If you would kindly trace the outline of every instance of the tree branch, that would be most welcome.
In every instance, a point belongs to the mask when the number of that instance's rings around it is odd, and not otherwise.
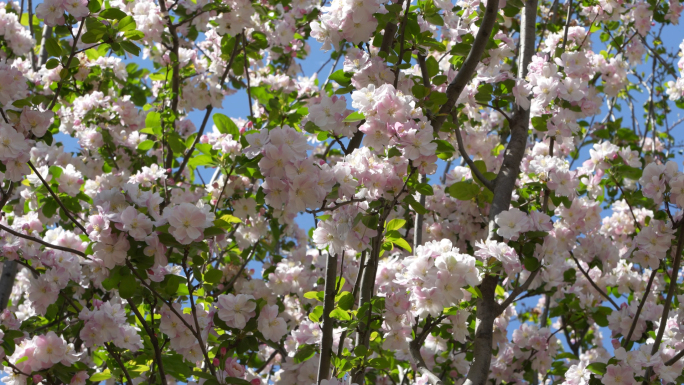
[[[575,262],[578,268],[594,289],[597,291],[607,300],[614,306],[616,310],[620,311],[620,308],[611,297],[607,295],[591,278],[588,274],[582,267],[580,263],[574,255],[572,251],[568,251]]]
[[[440,109],[433,123],[433,129],[438,133],[455,104],[463,90],[470,81],[485,50],[498,15],[499,5],[498,1],[488,1],[482,22],[475,38],[471,49],[453,81],[449,84],[446,91],[447,101]],[[532,27],[532,45],[534,45],[534,24]],[[536,0],[535,2],[535,16],[536,14]],[[530,58],[532,52],[530,50]]]
[[[332,353],[333,335],[333,320],[330,316],[330,312],[335,308],[336,285],[337,271],[337,255],[328,254],[326,260],[326,275],[325,280],[322,330],[321,346],[317,382],[319,384],[324,380],[329,379]]]
[[[473,175],[487,188],[491,191],[494,191],[495,186],[494,182],[486,178],[476,166],[473,161],[467,153],[465,148],[461,134],[456,111],[452,111],[452,119],[455,126],[455,133],[457,141],[459,152],[461,156],[468,165]]]
[[[87,259],[90,259],[86,254],[80,251],[66,247],[55,245],[42,240],[38,238],[23,234],[1,224],[0,225],[0,229],[18,237],[41,244],[42,245],[54,249],[72,253],[80,256]]]
[[[68,218],[85,234],[87,235],[88,233],[84,227],[73,217],[69,210],[65,207],[61,201],[35,167],[29,159],[28,164],[29,166],[38,177],[49,192],[63,210]]]
[[[70,55],[67,60],[65,68],[69,71],[70,65],[72,60],[76,54],[76,50],[77,44],[85,23],[85,19],[82,19],[80,23],[78,31],[74,39],[71,50]],[[45,110],[52,110],[52,109],[56,103],[63,85],[68,78],[68,76],[59,81],[52,100],[47,109]],[[33,52],[31,52],[32,58],[33,56]]]
[[[649,279],[643,296],[638,306],[636,313],[634,317],[629,331],[625,339],[623,339],[622,346],[626,347],[630,340],[634,331],[641,312],[648,296],[654,279],[657,273],[658,269],[654,269]]]
[[[164,370],[161,351],[158,342],[158,340],[154,331],[147,323],[144,316],[140,313],[136,305],[129,299],[127,299],[129,306],[141,323],[146,332],[150,338],[151,343],[153,346],[155,353],[155,357],[158,364],[159,372],[162,384],[165,385],[167,384],[166,376]],[[154,316],[151,321],[154,323]]]
[[[205,129],[210,115],[213,110],[213,105],[210,104],[207,108],[206,112],[199,130],[197,135],[190,148],[183,158],[182,162],[174,176],[174,180],[178,180],[179,177],[182,173],[194,151],[196,146],[200,141]],[[239,44],[236,37],[236,41],[234,46],[233,51],[222,76],[219,83],[222,87],[229,72],[232,66],[232,64],[237,54]]]

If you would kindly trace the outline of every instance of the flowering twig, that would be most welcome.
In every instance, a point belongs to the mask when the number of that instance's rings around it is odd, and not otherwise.
[[[74,39],[70,55],[67,60],[66,64],[64,68],[69,71],[70,66],[71,62],[74,57],[76,53],[76,47],[85,23],[85,18],[80,23],[78,31]],[[47,109],[48,110],[52,109],[56,103],[65,80],[67,80],[68,76],[59,81],[56,90],[55,88],[55,93],[51,102]]]
[[[66,247],[61,246],[52,244],[42,240],[38,238],[23,234],[1,224],[0,225],[0,229],[1,229],[11,234],[24,239],[38,243],[49,248],[63,251],[72,253],[80,256],[87,259],[90,259],[86,254],[80,251]]]
[[[205,129],[210,115],[213,110],[213,105],[210,104],[207,108],[206,112],[199,130],[192,145],[183,158],[181,164],[176,172],[174,176],[174,180],[178,180],[193,153],[196,146],[200,141]],[[219,83],[222,87],[234,60],[237,54],[239,44],[238,43],[237,36],[233,50],[233,51],[222,76]]]
[[[622,343],[623,347],[626,347],[629,342],[636,327],[636,324],[639,318],[641,312],[648,296],[654,279],[657,273],[658,269],[654,269],[650,276],[643,296],[639,304],[631,325],[630,329],[626,337]]]
[[[161,350],[158,343],[158,340],[154,331],[148,324],[145,319],[131,299],[126,299],[131,309],[139,320],[148,335],[153,346],[155,352],[155,356],[158,364],[159,372],[162,384],[166,385],[167,383],[166,377],[163,366]],[[154,322],[154,317],[152,317],[151,322]]]
[[[594,282],[588,274],[582,267],[578,259],[574,255],[572,251],[569,252],[572,258],[576,263],[577,267],[589,282],[594,289],[596,290],[614,306],[616,310],[619,310],[620,308],[610,296],[609,296]]]
[[[452,114],[453,121],[455,125],[455,133],[457,141],[457,145],[461,156],[468,165],[473,175],[488,189],[493,192],[495,186],[495,182],[490,180],[485,177],[482,173],[476,166],[474,162],[470,157],[465,148],[461,134],[456,110]]]
[[[406,0],[405,10],[402,23],[401,24],[401,28],[399,40],[400,48],[398,52],[398,60],[396,66],[395,64],[394,73],[395,77],[393,85],[395,89],[397,88],[399,79],[400,67],[403,58],[405,41],[405,34],[406,26],[408,22],[408,16],[410,8],[411,0]]]
[[[109,353],[115,360],[123,372],[125,377],[126,377],[128,383],[131,384],[133,383],[129,374],[118,353],[113,350],[111,343],[105,343],[104,345],[106,349]]]

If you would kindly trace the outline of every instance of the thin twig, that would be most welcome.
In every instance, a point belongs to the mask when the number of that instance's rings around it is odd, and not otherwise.
[[[28,164],[29,166],[38,177],[49,192],[63,210],[68,218],[85,234],[87,235],[88,233],[84,227],[76,220],[63,204],[61,201],[35,167],[29,159]]]
[[[24,239],[35,242],[50,248],[63,251],[72,253],[80,256],[87,259],[90,259],[86,254],[80,251],[66,247],[55,245],[34,237],[17,232],[10,228],[0,224],[0,229],[1,229],[11,234]]]
[[[68,71],[70,70],[70,64],[76,53],[76,47],[85,23],[85,20],[81,20],[78,31],[74,39],[71,51],[64,68]],[[47,109],[48,110],[52,110],[52,109],[56,103],[60,93],[62,87],[64,83],[68,78],[68,76],[60,80],[55,91],[55,93],[51,102]]]
[[[573,260],[575,261],[578,268],[585,277],[596,290],[614,306],[616,310],[620,309],[613,299],[608,296],[591,278],[586,271],[582,268],[580,263],[579,261],[574,255],[572,251],[569,251],[570,254]]]

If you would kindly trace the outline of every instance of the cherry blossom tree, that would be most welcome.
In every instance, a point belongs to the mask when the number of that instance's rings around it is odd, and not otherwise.
[[[378,1],[242,0],[45,0],[38,4],[21,1],[0,6],[0,255],[4,258],[0,283],[0,354],[5,384],[85,384],[89,383],[334,385],[341,384],[589,384],[684,383],[684,173],[678,162],[678,111],[684,107],[684,44],[672,46],[684,6],[679,0],[457,0]],[[302,64],[312,59],[312,44],[328,59],[311,77],[304,74]],[[239,116],[225,116],[223,108],[246,98],[249,107]],[[65,143],[77,143],[78,153],[65,151]]]

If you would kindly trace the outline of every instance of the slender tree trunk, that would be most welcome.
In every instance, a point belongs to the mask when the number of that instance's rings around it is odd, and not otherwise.
[[[324,300],[323,315],[322,336],[318,375],[317,382],[319,385],[323,379],[329,379],[331,362],[333,339],[333,322],[330,316],[330,312],[334,309],[335,305],[337,270],[337,255],[328,254],[327,259],[325,284],[324,293],[325,293]]]
[[[377,230],[378,234],[373,240],[371,253],[363,273],[360,291],[360,296],[359,309],[368,302],[369,306],[365,314],[359,313],[358,317],[360,318],[359,327],[359,331],[356,336],[356,342],[355,346],[362,346],[369,347],[370,339],[370,326],[369,319],[372,313],[372,307],[370,303],[374,294],[374,287],[380,251],[382,244],[384,229],[384,222],[387,215],[381,215]],[[363,385],[364,381],[365,368],[362,367],[354,372],[352,378],[352,383]]]
[[[503,163],[495,182],[493,202],[490,208],[489,219],[489,234],[488,239],[496,239],[496,225],[494,221],[497,215],[509,208],[512,195],[519,172],[527,141],[530,115],[529,111],[518,107],[511,126],[511,138],[505,151]],[[498,277],[491,275],[486,275],[480,287],[482,297],[477,306],[476,318],[477,322],[476,333],[474,343],[473,361],[464,385],[483,385],[487,382],[492,355],[493,323],[498,314],[498,305],[495,299],[495,292],[498,281]],[[535,49],[535,35],[537,4],[537,0],[526,0],[521,22],[521,41],[518,77],[523,79],[527,74],[527,67],[531,60]]]
[[[423,226],[424,215],[416,212],[415,220],[414,225],[414,229],[413,252],[415,253],[417,247],[422,244],[422,240]],[[424,194],[419,194],[419,203],[423,206],[425,206],[425,202],[426,198]],[[418,179],[419,183],[425,183],[426,179],[426,174],[419,174]]]

